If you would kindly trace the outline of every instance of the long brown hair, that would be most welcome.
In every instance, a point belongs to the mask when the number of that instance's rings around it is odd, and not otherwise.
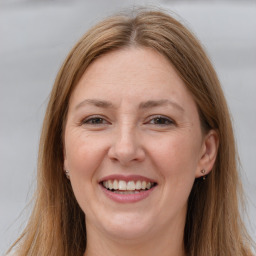
[[[86,248],[86,237],[85,216],[76,201],[70,183],[66,178],[63,169],[63,134],[70,96],[85,69],[98,57],[109,52],[126,47],[149,47],[159,52],[170,61],[184,82],[196,102],[204,130],[216,129],[220,142],[217,158],[213,170],[208,176],[205,182],[196,179],[188,201],[188,209],[184,234],[184,245],[188,256],[212,256],[221,255],[226,256],[251,255],[250,247],[252,243],[241,219],[239,209],[242,193],[239,175],[237,168],[237,156],[232,126],[228,109],[218,78],[209,60],[197,39],[178,21],[161,11],[149,10],[139,10],[134,14],[119,14],[102,21],[86,33],[70,52],[59,72],[52,90],[44,121],[41,137],[38,164],[38,177],[34,208],[29,220],[28,224],[20,238],[15,243],[19,256],[38,255],[46,255],[81,256]]]

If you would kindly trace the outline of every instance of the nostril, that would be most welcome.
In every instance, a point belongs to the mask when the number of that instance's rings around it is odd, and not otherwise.
[[[113,147],[109,150],[108,155],[111,160],[115,162],[120,162],[120,163],[125,165],[128,163],[136,161],[140,161],[144,159],[144,152],[139,148],[121,148],[116,146],[114,147]]]

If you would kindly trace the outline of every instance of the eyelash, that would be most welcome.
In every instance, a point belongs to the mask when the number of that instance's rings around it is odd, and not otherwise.
[[[158,115],[156,116],[151,116],[149,120],[144,123],[145,124],[150,124],[160,126],[167,126],[174,125],[175,123],[173,120],[165,116]],[[100,116],[91,116],[81,121],[81,125],[89,125],[98,126],[107,124],[111,124],[105,119],[107,118]],[[156,123],[159,122],[160,120],[160,123]]]
[[[168,126],[173,125],[176,123],[173,120],[165,116],[158,115],[156,116],[151,117],[149,121],[145,123],[147,123],[152,124],[151,122],[154,121],[161,120],[161,122],[161,123],[152,123],[154,124],[152,125],[163,126]],[[162,123],[163,122],[164,120],[164,123]]]
[[[95,126],[109,123],[104,117],[100,116],[91,116],[87,118],[82,120],[81,124],[83,125],[83,124],[87,125],[85,124],[91,125],[95,125]],[[95,121],[99,120],[98,121],[100,120],[102,122],[98,123],[94,123]],[[102,123],[103,122],[105,123]]]

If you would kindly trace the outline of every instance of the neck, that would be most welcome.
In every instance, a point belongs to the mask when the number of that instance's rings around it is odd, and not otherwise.
[[[87,226],[87,245],[86,251],[84,256],[102,256],[100,255],[109,256],[117,255],[128,256],[132,255],[135,256],[153,256],[157,255],[166,256],[185,256],[185,253],[183,241],[184,228],[180,228],[180,225],[177,225],[170,230],[170,228],[163,232],[163,230],[157,234],[151,237],[150,236],[144,237],[140,239],[124,239],[109,237],[106,236],[89,226]]]

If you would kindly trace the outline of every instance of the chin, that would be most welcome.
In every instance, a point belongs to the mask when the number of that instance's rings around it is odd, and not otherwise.
[[[104,227],[105,231],[106,232],[111,236],[120,240],[129,240],[138,239],[142,237],[146,237],[144,236],[150,232],[151,226],[154,222],[153,220],[150,222],[145,221],[145,215],[144,217],[125,215],[119,215],[121,216],[116,216],[109,221],[107,226]]]

